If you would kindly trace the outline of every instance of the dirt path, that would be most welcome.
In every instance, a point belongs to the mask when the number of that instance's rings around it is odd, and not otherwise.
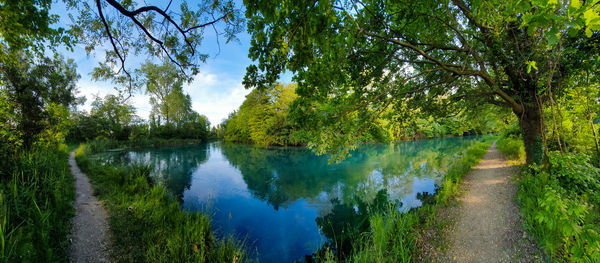
[[[93,190],[86,175],[82,173],[78,167],[74,158],[74,151],[69,156],[69,163],[72,173],[76,180],[76,199],[74,203],[76,214],[72,221],[73,225],[73,230],[71,236],[72,241],[70,255],[70,262],[110,262],[109,251],[110,245],[110,233],[107,213],[102,204],[93,194]]]
[[[461,204],[453,208],[451,214],[456,215],[456,225],[448,233],[449,247],[444,258],[439,262],[536,262],[541,261],[540,253],[531,239],[524,233],[518,205],[514,202],[514,197],[517,191],[517,185],[510,177],[518,173],[518,168],[510,165],[505,161],[503,156],[496,148],[494,143],[477,166],[464,178],[464,193],[459,200]]]

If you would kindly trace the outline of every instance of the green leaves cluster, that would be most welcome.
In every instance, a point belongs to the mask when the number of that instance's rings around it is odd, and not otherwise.
[[[196,2],[180,1],[176,2],[168,1],[152,4],[148,4],[143,1],[123,1],[107,0],[87,1],[65,0],[73,23],[72,34],[85,48],[88,53],[98,50],[105,52],[105,59],[95,68],[94,77],[98,79],[110,79],[130,89],[135,89],[135,71],[140,66],[127,62],[138,56],[156,57],[164,60],[168,60],[177,65],[178,70],[187,75],[195,75],[199,70],[199,65],[205,61],[209,54],[201,51],[205,32],[214,32],[217,39],[224,38],[226,43],[236,39],[236,34],[242,31],[244,23],[239,7],[232,1],[204,1]],[[98,47],[107,47],[104,51]]]
[[[46,47],[55,48],[55,45],[63,44],[68,47],[72,47],[73,41],[70,34],[64,29],[60,27],[56,28],[50,26],[58,21],[58,16],[49,14],[49,10],[52,2],[51,0],[30,0],[16,1],[4,0],[0,2],[0,56],[3,60],[11,52],[20,52],[24,51],[33,54],[42,55]]]
[[[297,96],[295,92],[296,88],[295,84],[277,84],[266,90],[254,90],[248,95],[238,111],[233,112],[223,124],[225,129],[224,138],[227,141],[231,141],[260,144],[265,145],[297,145],[305,143],[307,139],[303,129],[293,124],[288,116],[288,111],[292,102]]]
[[[4,106],[0,113],[0,117],[4,124],[1,140],[5,143],[12,142],[12,146],[22,145],[26,148],[30,147],[43,136],[46,129],[53,129],[61,125],[62,131],[56,131],[66,134],[64,122],[68,121],[68,112],[66,108],[76,105],[78,101],[76,97],[76,82],[80,76],[76,73],[75,65],[72,60],[65,61],[61,56],[57,55],[52,58],[44,58],[38,60],[14,52],[11,56],[22,60],[18,62],[12,59],[0,60],[0,105]],[[57,143],[62,142],[61,138],[57,138]]]
[[[548,173],[534,169],[523,174],[520,183],[521,188],[518,194],[518,198],[529,229],[538,240],[541,246],[554,261],[583,262],[591,262],[600,257],[600,189],[600,170],[588,163],[589,159],[584,156],[570,153],[562,155],[556,152],[551,152],[549,156],[552,167]]]

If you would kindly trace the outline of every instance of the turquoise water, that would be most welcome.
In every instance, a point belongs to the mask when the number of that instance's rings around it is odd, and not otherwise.
[[[200,210],[212,214],[214,228],[222,235],[231,234],[239,238],[245,238],[250,250],[263,262],[284,262],[303,261],[305,256],[314,252],[326,242],[332,241],[331,225],[359,221],[363,204],[371,203],[379,195],[404,210],[420,206],[427,195],[435,192],[449,166],[458,159],[466,147],[479,140],[479,136],[412,141],[393,144],[373,144],[363,145],[353,152],[351,157],[338,164],[328,164],[327,156],[316,156],[308,149],[297,147],[263,147],[219,142],[190,146],[170,147],[98,154],[94,158],[116,165],[143,161],[154,165],[154,177],[165,184],[172,194],[181,201],[183,209]],[[331,211],[346,211],[339,215]]]

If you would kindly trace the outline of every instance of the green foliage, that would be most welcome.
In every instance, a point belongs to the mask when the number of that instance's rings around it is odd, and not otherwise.
[[[457,114],[460,108],[474,108],[483,113],[481,105],[492,104],[512,111],[523,127],[528,162],[535,163],[542,161],[544,152],[540,142],[542,122],[540,110],[547,98],[539,96],[551,91],[558,93],[567,86],[560,84],[564,76],[581,69],[584,61],[593,60],[597,54],[597,38],[590,37],[599,30],[598,1],[575,1],[571,5],[556,1],[465,1],[461,0],[445,1],[432,0],[428,1],[337,0],[333,1],[300,1],[291,3],[278,1],[247,2],[248,27],[253,40],[249,56],[256,61],[256,65],[249,65],[243,82],[246,87],[264,88],[275,83],[282,72],[289,70],[295,73],[299,98],[295,103],[292,117],[303,121],[300,125],[312,131],[311,142],[318,152],[347,154],[360,140],[361,135],[391,106],[396,113],[406,109],[428,113],[422,118],[428,120],[428,115],[446,111]],[[449,132],[439,125],[422,125],[424,136],[435,136]]]
[[[72,114],[73,124],[69,131],[68,141],[73,142],[80,142],[97,140],[102,141],[106,140],[115,141],[121,141],[125,144],[133,144],[125,141],[128,141],[148,145],[151,141],[185,139],[201,140],[205,141],[208,140],[210,124],[206,116],[197,113],[191,110],[191,97],[185,96],[188,105],[182,109],[175,107],[172,113],[177,118],[171,123],[161,125],[155,122],[153,117],[149,123],[139,119],[135,114],[135,110],[133,106],[124,100],[121,96],[107,95],[104,99],[98,98],[92,103],[92,109],[90,115],[84,112]]]
[[[288,110],[292,102],[297,96],[295,92],[296,84],[291,84],[287,85],[277,84],[266,90],[255,90],[246,96],[244,103],[240,106],[239,110],[231,114],[223,124],[225,128],[224,137],[225,141],[230,141],[259,144],[264,145],[298,145],[306,143],[306,135],[301,128],[293,124],[288,117]]]
[[[51,58],[44,58],[39,61],[24,56],[20,53],[11,53],[10,55],[18,58],[18,62],[7,60],[0,60],[0,76],[1,104],[9,113],[0,114],[7,122],[4,131],[11,131],[8,140],[13,140],[17,135],[20,144],[27,148],[33,144],[44,130],[59,122],[64,122],[65,116],[61,116],[64,111],[59,109],[59,105],[63,107],[68,107],[76,104],[76,82],[79,77],[76,72],[75,65],[72,60],[65,61],[59,54]]]
[[[525,161],[525,152],[522,138],[516,137],[510,137],[512,136],[506,137],[503,136],[497,140],[497,148],[509,159],[516,161]]]
[[[454,108],[460,112],[449,116],[425,114],[418,110],[398,110],[390,107],[380,116],[376,116],[372,111],[364,115],[357,114],[343,115],[344,121],[340,122],[335,121],[334,128],[328,126],[335,116],[330,116],[330,107],[326,104],[316,104],[312,107],[318,109],[311,113],[317,115],[307,119],[300,117],[303,113],[296,112],[305,110],[303,106],[298,104],[300,100],[296,94],[297,84],[284,85],[278,84],[266,89],[255,89],[248,95],[238,111],[233,112],[223,124],[224,130],[224,140],[229,141],[267,145],[293,145],[306,144],[318,154],[329,154],[335,162],[341,160],[361,142],[387,142],[400,140],[483,134],[497,132],[504,127],[509,115],[492,107],[483,107],[479,113],[460,108]]]
[[[119,1],[88,1],[64,0],[74,20],[71,29],[72,36],[80,41],[89,55],[95,51],[105,52],[104,59],[98,67],[94,69],[93,78],[98,79],[110,79],[126,87],[133,88],[135,77],[135,69],[139,69],[140,64],[127,62],[142,55],[171,60],[183,72],[190,76],[198,74],[200,64],[205,62],[208,57],[207,52],[202,44],[206,33],[215,32],[216,39],[223,38],[228,42],[236,39],[235,35],[243,30],[244,20],[239,7],[234,1],[188,1],[147,3],[139,0]]]
[[[600,257],[600,203],[600,170],[589,164],[586,157],[575,154],[561,154],[553,152],[549,155],[551,166],[549,173],[534,168],[524,171],[520,180],[520,190],[518,194],[518,199],[529,230],[537,239],[543,249],[554,261],[575,262],[593,262]]]
[[[41,56],[47,43],[53,48],[58,44],[64,44],[71,48],[72,42],[71,36],[61,27],[50,27],[58,21],[58,15],[50,15],[49,12],[52,2],[51,0],[25,0],[21,1],[2,1],[2,5],[0,9],[0,58],[5,59],[6,51],[12,52],[25,50]]]
[[[54,148],[38,147],[30,151],[23,152],[17,156],[13,156],[10,166],[3,166],[4,172],[10,176],[0,177],[0,262],[63,262],[67,261],[69,245],[67,237],[71,229],[70,218],[74,215],[73,202],[75,196],[73,179],[68,166],[66,151]]]
[[[110,223],[113,234],[114,247],[113,258],[118,262],[244,262],[248,260],[243,249],[244,245],[230,237],[222,238],[217,238],[212,230],[209,217],[198,212],[186,211],[182,210],[177,200],[158,182],[150,176],[153,167],[143,164],[138,164],[127,167],[114,167],[106,165],[101,165],[91,160],[87,156],[92,148],[82,144],[76,151],[77,162],[81,168],[90,178],[93,184],[95,191],[106,203],[110,212]]]

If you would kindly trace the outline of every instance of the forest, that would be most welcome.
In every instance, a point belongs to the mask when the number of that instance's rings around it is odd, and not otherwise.
[[[300,262],[442,262],[453,244],[446,229],[455,222],[446,219],[446,212],[461,205],[465,181],[496,147],[511,166],[514,195],[507,200],[516,204],[514,216],[522,219],[521,231],[540,253],[522,256],[525,262],[598,262],[600,253],[600,0],[438,0],[416,1],[351,0],[315,1],[208,1],[34,0],[18,1],[0,0],[0,262],[63,262],[75,260],[74,243],[78,190],[71,159],[89,179],[96,197],[106,210],[111,248],[108,258],[115,262],[255,262],[265,259],[245,236],[250,230],[225,234],[214,213],[188,207],[201,166],[217,157],[238,171],[249,195],[281,214],[304,202],[316,202],[321,194],[333,195],[344,186],[348,192],[326,201],[326,208],[312,221],[324,241],[310,248]],[[239,81],[247,94],[220,123],[209,122],[209,112],[194,110],[196,80],[222,46],[242,44],[250,61]],[[396,175],[422,177],[425,172],[433,173],[435,193],[415,192],[420,207],[406,207],[386,188],[359,195],[379,173],[387,185]],[[109,95],[83,96],[81,67],[92,67],[89,78],[115,87]],[[150,109],[146,118],[133,98],[146,95]],[[99,61],[97,65],[78,65],[72,56],[90,56]],[[165,161],[140,153],[147,149],[167,152]],[[124,151],[114,163],[101,161],[99,155]],[[183,147],[180,153],[170,153],[169,147]],[[138,154],[141,161],[124,163]],[[451,143],[451,139],[466,139],[465,143]],[[206,43],[208,38],[216,40],[217,46]],[[291,168],[308,166],[315,171]],[[73,55],[76,48],[85,51]]]

